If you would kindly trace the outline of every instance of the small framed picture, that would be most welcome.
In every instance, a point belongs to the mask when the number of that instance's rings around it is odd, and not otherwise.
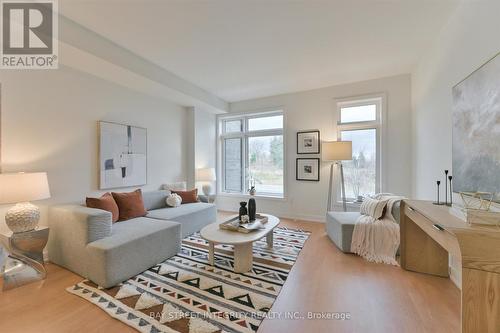
[[[313,131],[307,131],[297,132],[297,154],[320,154],[320,131],[315,130]]]
[[[307,181],[320,181],[319,168],[320,159],[318,158],[296,158],[296,180]]]

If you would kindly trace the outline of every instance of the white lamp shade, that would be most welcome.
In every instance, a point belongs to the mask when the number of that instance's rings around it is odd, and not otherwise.
[[[50,198],[50,192],[46,172],[41,172],[39,173],[6,173],[0,174],[0,204],[7,204],[25,202],[40,200]]]
[[[323,161],[333,161],[352,160],[352,141],[333,141],[329,142],[324,142],[322,145],[322,157]]]
[[[215,181],[216,179],[216,173],[214,168],[199,168],[201,169],[197,169],[196,176],[197,180],[200,181]]]

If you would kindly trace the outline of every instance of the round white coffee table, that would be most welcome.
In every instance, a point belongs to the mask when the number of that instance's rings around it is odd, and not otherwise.
[[[209,264],[214,266],[214,250],[215,244],[228,244],[234,246],[234,271],[238,273],[246,272],[252,269],[253,261],[253,254],[252,250],[253,246],[253,242],[265,237],[269,248],[273,246],[273,231],[280,221],[278,217],[266,214],[260,214],[268,217],[267,223],[263,224],[264,229],[253,231],[249,233],[243,233],[221,229],[219,227],[219,222],[205,226],[200,232],[202,237],[209,242]]]

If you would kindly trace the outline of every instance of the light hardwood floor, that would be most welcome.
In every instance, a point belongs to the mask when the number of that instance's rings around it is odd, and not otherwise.
[[[323,223],[283,220],[281,225],[308,230],[312,233],[293,268],[285,285],[272,308],[274,312],[286,312],[307,317],[308,312],[348,312],[351,320],[322,320],[266,319],[259,328],[260,333],[295,332],[460,332],[460,292],[449,279],[408,272],[396,267],[386,265],[369,263],[357,256],[344,254],[338,250],[325,233]],[[65,288],[79,282],[82,278],[56,265],[47,264],[48,276],[45,281],[28,285],[6,292],[0,292],[0,332],[136,332],[126,325],[112,318],[92,304],[66,292]]]

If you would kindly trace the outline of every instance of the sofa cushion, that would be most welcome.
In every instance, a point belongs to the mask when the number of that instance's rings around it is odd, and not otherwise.
[[[360,208],[360,212],[361,214],[370,216],[377,220],[384,216],[386,211],[388,200],[379,200],[366,197],[361,204]]]
[[[142,194],[143,198],[144,206],[147,211],[156,209],[165,208],[166,206],[166,198],[170,195],[170,191],[166,190],[160,190],[156,191],[151,191],[143,192]]]
[[[119,217],[119,209],[111,193],[108,192],[104,194],[99,198],[95,198],[87,197],[86,200],[86,205],[88,208],[92,208],[104,210],[112,213],[112,223],[118,221]]]
[[[175,190],[171,192],[178,195],[182,198],[182,204],[193,203],[199,202],[198,201],[198,189],[192,189],[194,190],[185,191],[181,191]]]
[[[110,236],[88,244],[86,248],[89,260],[87,274],[89,279],[106,288],[110,287],[146,270],[151,267],[178,253],[180,249],[180,224],[175,222],[140,217],[114,224]]]
[[[132,192],[124,193],[119,193],[113,192],[112,194],[118,206],[119,210],[119,221],[123,221],[147,215],[147,212],[144,207],[144,204],[142,196],[142,191],[139,189]]]
[[[147,217],[150,218],[175,221],[181,223],[181,232],[182,238],[200,230],[208,224],[216,222],[217,218],[217,213],[216,206],[213,204],[196,202],[198,203],[193,203],[183,204],[178,207],[170,207],[149,211]]]
[[[178,182],[165,184],[162,185],[162,189],[164,190],[168,190],[172,191],[174,190],[185,191],[187,188],[187,182],[183,181],[182,182]]]

